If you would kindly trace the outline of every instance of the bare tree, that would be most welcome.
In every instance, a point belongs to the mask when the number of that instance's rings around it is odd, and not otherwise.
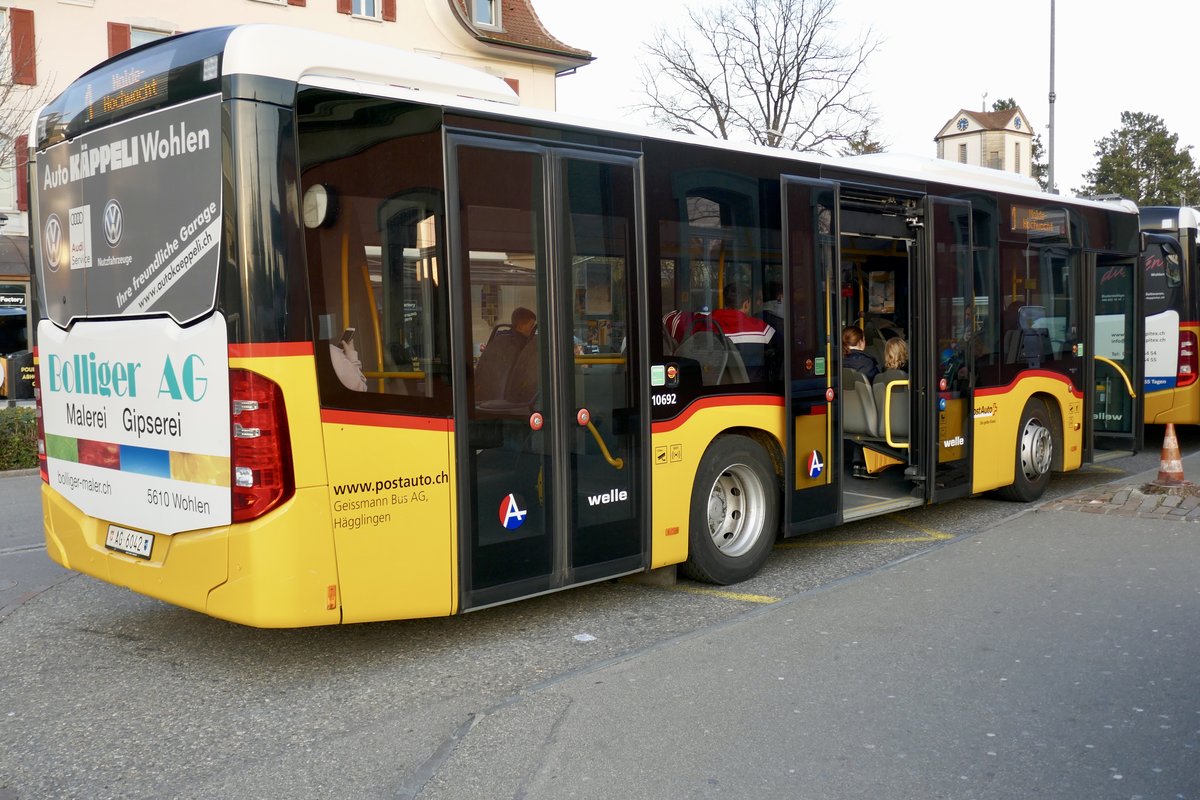
[[[674,130],[797,150],[822,152],[863,139],[876,119],[874,108],[857,84],[868,58],[880,44],[869,28],[860,40],[845,46],[837,40],[836,0],[731,0],[713,9],[688,10],[690,25],[685,32],[672,33],[660,28],[647,45],[649,60],[642,62],[642,86],[648,100],[637,107],[651,112],[653,122]]]
[[[33,116],[50,98],[51,84],[47,82],[37,85],[22,84],[17,81],[17,76],[32,74],[35,55],[31,41],[19,47],[13,40],[12,26],[7,18],[7,11],[0,10],[4,18],[0,19],[0,175],[15,167],[16,155],[13,144],[20,136],[28,134]]]

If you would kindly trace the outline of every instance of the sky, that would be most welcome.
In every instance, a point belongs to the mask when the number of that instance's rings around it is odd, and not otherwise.
[[[870,28],[881,43],[868,62],[862,83],[881,120],[870,132],[892,152],[936,156],[935,134],[961,109],[989,110],[996,99],[1014,98],[1048,149],[1051,0],[1011,0],[1006,4],[932,0],[905,3],[880,0],[837,0],[838,34],[855,43]],[[1194,145],[1193,157],[1200,164],[1200,62],[1195,55],[1200,27],[1200,3],[1195,0],[1161,0],[1146,7],[1128,0],[1055,0],[1055,181],[1062,194],[1083,186],[1083,175],[1096,165],[1096,143],[1120,128],[1123,110],[1158,115],[1183,146]],[[686,8],[717,4],[720,0],[608,0],[596,6],[575,0],[533,0],[534,8],[550,32],[565,44],[590,51],[597,60],[557,82],[558,109],[569,114],[646,124],[649,120],[630,109],[642,99],[639,62],[656,26],[678,31],[687,21]],[[1136,16],[1139,7],[1155,10],[1155,19]]]

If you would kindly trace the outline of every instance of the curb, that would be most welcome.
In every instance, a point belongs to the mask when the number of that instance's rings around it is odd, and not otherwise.
[[[20,469],[0,471],[0,479],[22,477],[40,474],[38,468],[27,468],[25,469]]]

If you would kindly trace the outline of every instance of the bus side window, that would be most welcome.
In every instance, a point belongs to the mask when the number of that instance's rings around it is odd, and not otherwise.
[[[306,165],[301,177],[310,295],[314,323],[318,386],[323,405],[443,416],[452,412],[449,342],[449,287],[444,275],[444,194],[439,116],[417,107],[387,99],[375,99],[379,131],[362,128],[362,141],[326,135],[330,116],[344,102],[362,114],[364,99],[313,89],[301,92],[298,141],[302,163]],[[350,336],[367,386],[358,392],[337,377],[332,361],[345,336]],[[396,136],[393,126],[408,132]]]

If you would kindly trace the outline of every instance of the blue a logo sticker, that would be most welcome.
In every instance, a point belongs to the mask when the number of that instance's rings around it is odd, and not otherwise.
[[[525,523],[528,511],[523,499],[520,495],[509,493],[501,502],[499,509],[499,520],[504,529],[515,530]]]

